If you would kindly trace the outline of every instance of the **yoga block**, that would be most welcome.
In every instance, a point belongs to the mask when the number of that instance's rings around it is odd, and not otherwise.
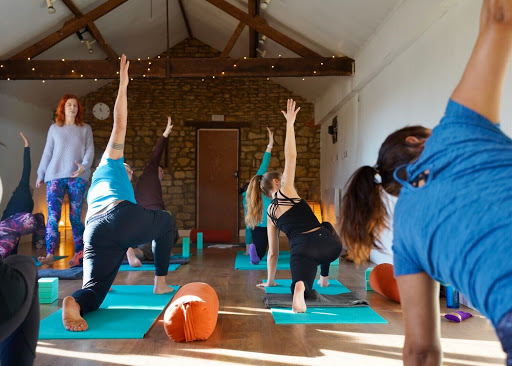
[[[369,291],[373,291],[372,287],[371,289],[370,281],[368,280],[366,280],[366,290]]]
[[[188,342],[198,340],[207,340],[213,332],[217,323],[219,304],[218,296],[215,291],[210,285],[200,282],[194,282],[185,285],[178,290],[171,303],[164,314],[164,328],[166,333],[170,339],[176,342]]]
[[[190,238],[186,237],[183,238],[182,252],[182,256],[186,258],[188,258],[190,255]]]
[[[197,235],[197,250],[202,250],[203,248],[203,234],[202,232],[198,232]]]
[[[193,229],[190,233],[190,238],[193,243],[197,243],[197,234],[202,231],[204,242],[209,243],[231,243],[231,231],[227,230],[207,230]]]
[[[392,264],[387,263],[383,263],[376,266],[371,272],[369,278],[369,282],[372,289],[376,292],[400,304],[400,297],[396,280],[394,276],[394,268]]]
[[[39,289],[44,288],[57,288],[58,290],[58,278],[56,277],[48,277],[46,278],[40,278],[38,281]]]
[[[374,268],[367,268],[365,272],[365,276],[366,280],[370,280],[369,279],[370,274],[373,269]]]

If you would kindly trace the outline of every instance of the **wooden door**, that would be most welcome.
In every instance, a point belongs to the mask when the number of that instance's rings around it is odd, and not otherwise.
[[[199,129],[197,133],[198,138],[197,185],[197,227],[201,230],[230,230],[232,242],[238,243],[238,218],[239,214],[238,207],[238,191],[239,129]]]

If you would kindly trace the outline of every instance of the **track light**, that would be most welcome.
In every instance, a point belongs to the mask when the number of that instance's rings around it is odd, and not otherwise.
[[[261,9],[265,10],[265,8],[266,10],[271,0],[263,0],[260,5]]]
[[[265,56],[267,52],[266,50],[262,50],[258,48],[255,50],[259,53],[262,58],[265,57]]]
[[[76,34],[82,44],[83,42],[84,44],[85,40],[82,35],[82,34],[86,32],[86,31],[83,32],[77,31]]]
[[[262,35],[258,42],[263,45],[267,37],[264,35]]]
[[[89,53],[93,53],[93,50],[91,46],[93,44],[97,41],[96,40],[92,40],[92,41],[87,40],[86,42],[85,40],[86,45],[88,49]]]
[[[54,14],[56,11],[52,3],[53,3],[54,0],[46,0],[47,7],[49,15],[50,14]]]

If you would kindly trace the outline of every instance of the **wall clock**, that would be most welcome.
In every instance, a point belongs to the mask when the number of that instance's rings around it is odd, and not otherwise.
[[[93,108],[93,113],[94,117],[100,120],[104,120],[109,117],[110,112],[110,108],[104,103],[100,102],[100,103],[95,104]]]

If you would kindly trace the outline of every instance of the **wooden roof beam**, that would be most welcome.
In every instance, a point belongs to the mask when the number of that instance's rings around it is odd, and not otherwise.
[[[251,28],[250,27],[249,34],[249,57],[253,58],[257,57],[257,53],[256,50],[258,46],[258,33],[255,29]],[[259,1],[257,0],[248,0],[248,12],[249,16],[254,17],[258,15],[259,15],[258,6]]]
[[[352,76],[354,71],[354,61],[347,57],[313,58],[250,58],[237,60],[225,57],[218,58],[183,58],[140,60],[130,60],[130,77],[137,78],[166,78],[167,62],[169,62],[169,77],[195,78],[232,77],[305,77],[328,76]],[[63,79],[118,79],[118,66],[107,60],[6,60],[0,62],[0,80],[40,80]]]
[[[182,16],[184,20],[185,24],[187,30],[188,38],[192,38],[192,34],[190,25],[184,8],[183,1],[181,0],[179,0],[179,4]]]
[[[206,1],[240,21],[242,21],[251,28],[280,44],[300,56],[305,57],[322,57],[322,56],[275,29],[269,26],[265,19],[260,16],[251,16],[233,5],[224,0],[206,0]]]
[[[238,25],[227,44],[226,45],[220,56],[221,57],[229,57],[229,54],[239,38],[242,32],[245,27],[245,23],[241,21]]]
[[[94,21],[118,7],[129,0],[109,0],[105,2],[81,17],[77,17],[65,23],[61,29],[39,41],[26,49],[11,57],[11,60],[24,60],[35,57],[76,32],[82,28],[87,26]],[[94,32],[90,27],[91,33]]]

